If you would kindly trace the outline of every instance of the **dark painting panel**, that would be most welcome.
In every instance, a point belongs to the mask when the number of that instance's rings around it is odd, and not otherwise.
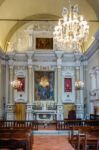
[[[53,49],[53,38],[36,38],[36,48],[37,50],[42,49],[42,50],[47,49]]]

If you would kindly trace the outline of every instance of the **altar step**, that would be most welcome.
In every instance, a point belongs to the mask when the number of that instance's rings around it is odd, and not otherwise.
[[[68,130],[64,131],[64,130],[59,131],[61,130],[39,130],[37,131],[33,131],[33,134],[36,135],[69,135],[70,131]]]

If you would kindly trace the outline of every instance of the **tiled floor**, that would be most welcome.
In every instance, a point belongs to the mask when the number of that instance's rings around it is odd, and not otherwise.
[[[69,143],[66,136],[60,135],[52,135],[54,136],[50,135],[52,136],[48,135],[34,135],[34,139],[33,150],[74,150]]]
[[[33,150],[74,150],[71,145],[70,145],[66,136],[67,135],[34,135],[34,139]],[[56,130],[56,125],[54,124],[48,124],[47,126],[41,125],[39,125],[38,130]]]

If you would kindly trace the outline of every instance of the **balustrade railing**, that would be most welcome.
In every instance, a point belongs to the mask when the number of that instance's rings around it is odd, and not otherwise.
[[[30,128],[34,130],[38,130],[38,121],[36,120],[31,121],[33,120],[0,120],[0,128]]]
[[[99,126],[99,121],[97,120],[65,120],[63,121],[56,121],[56,130],[66,130],[71,128],[69,127],[73,127],[78,126],[78,127],[83,126]]]

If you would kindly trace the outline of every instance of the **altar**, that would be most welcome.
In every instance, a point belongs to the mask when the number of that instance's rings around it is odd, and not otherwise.
[[[56,119],[56,110],[36,110],[33,112],[33,116],[34,114],[36,119],[37,120],[41,122],[50,121],[55,121]]]

